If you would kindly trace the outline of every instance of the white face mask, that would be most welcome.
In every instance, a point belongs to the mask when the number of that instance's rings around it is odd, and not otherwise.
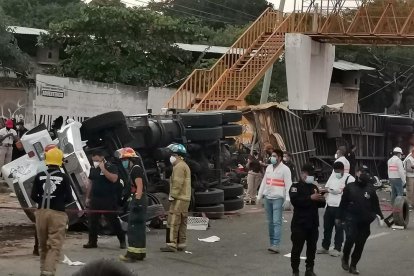
[[[95,161],[93,161],[93,164],[94,168],[98,168],[101,162]]]
[[[288,158],[287,157],[283,157],[283,161],[286,162],[288,161]]]
[[[342,177],[342,173],[335,173],[335,175],[337,179],[341,179]]]
[[[308,184],[313,184],[314,182],[314,176],[306,176],[305,182]]]
[[[335,159],[338,159],[338,154],[335,154]]]
[[[177,158],[173,156],[171,156],[170,159],[170,163],[173,164],[177,161]]]

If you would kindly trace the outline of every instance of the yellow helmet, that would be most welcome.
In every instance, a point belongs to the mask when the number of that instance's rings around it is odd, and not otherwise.
[[[55,165],[61,167],[63,163],[63,152],[59,149],[56,147],[45,152],[45,161],[46,165]]]

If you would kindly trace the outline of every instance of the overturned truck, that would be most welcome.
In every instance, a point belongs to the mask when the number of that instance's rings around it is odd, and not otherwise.
[[[50,144],[57,144],[64,153],[64,164],[62,169],[70,176],[74,201],[66,206],[71,225],[85,222],[85,198],[91,161],[90,152],[99,148],[106,152],[109,160],[119,167],[121,182],[126,183],[128,176],[120,161],[112,156],[118,148],[128,146],[134,148],[139,154],[141,164],[145,171],[148,179],[149,206],[147,220],[158,218],[168,206],[169,180],[172,170],[169,160],[170,153],[165,147],[172,143],[183,143],[187,148],[188,155],[186,159],[192,173],[192,192],[191,211],[205,214],[211,218],[220,218],[227,212],[232,212],[243,208],[243,186],[238,183],[231,183],[225,172],[230,171],[237,166],[232,157],[230,149],[235,137],[242,134],[242,126],[236,123],[243,119],[240,111],[231,111],[200,113],[185,113],[154,116],[147,114],[125,117],[123,113],[115,111],[99,115],[88,119],[82,123],[72,122],[61,128],[57,133],[57,139],[53,141],[44,125],[40,125],[26,133],[22,138],[22,144],[27,154],[3,167],[2,172],[7,182],[16,195],[29,218],[33,220],[33,210],[35,206],[30,197],[33,179],[38,172],[44,170],[44,148]],[[120,209],[120,218],[126,222],[128,217],[127,198],[123,198],[123,205]],[[130,195],[125,192],[125,197]]]

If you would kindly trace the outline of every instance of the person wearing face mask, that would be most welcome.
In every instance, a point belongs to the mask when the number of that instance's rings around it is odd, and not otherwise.
[[[338,210],[342,195],[342,192],[346,185],[349,183],[355,182],[355,178],[348,173],[344,173],[344,164],[341,162],[335,162],[333,166],[335,178],[330,178],[325,187],[327,191],[326,203],[327,203],[324,216],[324,237],[322,243],[322,248],[317,251],[318,254],[329,254],[334,257],[339,257],[342,247],[344,237],[344,233],[343,229],[341,225],[336,225],[335,222]],[[331,243],[332,233],[335,226],[334,250],[330,251],[329,250]]]
[[[344,148],[342,147],[341,147],[336,151],[335,158],[335,162],[340,162],[344,164],[344,171],[345,173],[349,173],[350,171],[350,164],[348,160],[345,156],[345,152],[346,152]],[[334,178],[334,173],[330,176],[333,176]]]
[[[366,242],[370,234],[370,224],[374,221],[377,216],[380,218],[380,225],[384,226],[384,217],[380,208],[379,201],[375,187],[371,184],[372,176],[363,168],[359,168],[356,173],[357,179],[355,183],[350,183],[344,188],[342,197],[337,214],[337,224],[343,224],[345,228],[346,239],[343,250],[342,265],[343,269],[350,272],[350,273],[358,276],[359,272],[356,267],[360,259]],[[351,255],[351,251],[354,246],[354,249]],[[350,255],[351,257],[351,262],[349,263]]]
[[[172,144],[167,147],[172,153],[170,159],[173,169],[170,181],[170,188],[169,201],[171,202],[168,216],[166,238],[166,246],[159,249],[163,252],[176,252],[177,250],[182,251],[186,249],[187,231],[187,226],[188,210],[190,205],[191,195],[191,173],[190,169],[184,160],[187,153],[186,148],[180,144]]]
[[[100,150],[95,150],[92,154],[93,167],[90,170],[89,181],[90,179],[90,184],[87,190],[86,201],[86,206],[93,210],[98,210],[113,211],[113,213],[110,212],[106,213],[101,213],[93,212],[89,214],[89,239],[87,244],[83,245],[83,248],[97,248],[98,234],[100,217],[103,215],[108,223],[112,226],[120,242],[120,248],[126,248],[125,236],[116,212],[118,207],[117,204],[116,189],[116,185],[118,185],[118,168],[112,163],[105,161],[104,152]]]
[[[144,171],[140,165],[140,158],[132,148],[126,147],[127,148],[122,148],[116,151],[115,155],[122,161],[123,168],[127,170],[129,177],[129,184],[131,197],[129,205],[128,226],[127,234],[128,238],[128,246],[126,254],[119,257],[120,260],[124,262],[132,262],[145,260],[146,254],[146,219],[148,202],[147,191],[148,181]]]
[[[256,202],[258,202],[264,198],[264,203],[268,222],[270,245],[268,249],[271,253],[279,253],[280,249],[282,221],[282,213],[283,209],[290,209],[290,203],[289,190],[292,184],[291,173],[290,169],[282,163],[283,151],[278,149],[273,151],[270,159],[271,163],[266,169],[264,177],[260,186]]]
[[[283,163],[287,166],[288,166],[291,171],[292,178],[292,182],[295,182],[296,180],[296,172],[295,165],[292,161],[292,154],[290,152],[286,151],[285,151],[283,155]]]
[[[404,188],[403,188],[406,182],[406,177],[404,168],[403,163],[401,159],[403,153],[401,147],[396,147],[393,151],[393,156],[389,159],[387,163],[388,167],[388,173],[389,181],[391,185],[391,202],[393,206],[395,199],[397,196],[403,196]]]
[[[5,123],[5,127],[1,129],[0,130],[0,175],[1,173],[1,169],[3,165],[10,163],[12,159],[13,147],[13,142],[18,141],[18,137],[16,131],[12,128],[14,127],[13,122],[11,119],[7,119]]]
[[[291,238],[292,242],[291,259],[291,265],[293,272],[293,276],[299,276],[300,255],[306,242],[307,246],[306,255],[306,269],[305,276],[317,276],[314,272],[314,264],[317,242],[319,234],[318,230],[319,222],[318,208],[323,208],[325,205],[325,197],[321,195],[319,189],[314,183],[314,168],[312,164],[305,164],[301,170],[301,177],[299,182],[292,184],[289,193],[292,204],[294,206],[292,222],[291,223]]]

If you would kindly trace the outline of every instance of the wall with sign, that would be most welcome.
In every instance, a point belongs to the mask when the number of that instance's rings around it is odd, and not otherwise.
[[[29,101],[34,104],[29,107],[30,111],[27,112],[30,117],[33,126],[44,122],[49,128],[55,119],[62,115],[64,121],[71,118],[81,122],[86,118],[110,111],[121,111],[126,115],[130,115],[147,113],[147,109],[151,108],[155,113],[161,109],[172,94],[174,93],[175,89],[159,88],[150,88],[148,93],[148,88],[123,85],[119,84],[109,84],[89,81],[78,79],[66,78],[44,75],[36,75],[36,87],[29,94]]]
[[[0,118],[5,119],[13,118],[17,121],[24,120],[25,118],[26,107],[27,99],[27,88],[6,88],[0,87]]]

